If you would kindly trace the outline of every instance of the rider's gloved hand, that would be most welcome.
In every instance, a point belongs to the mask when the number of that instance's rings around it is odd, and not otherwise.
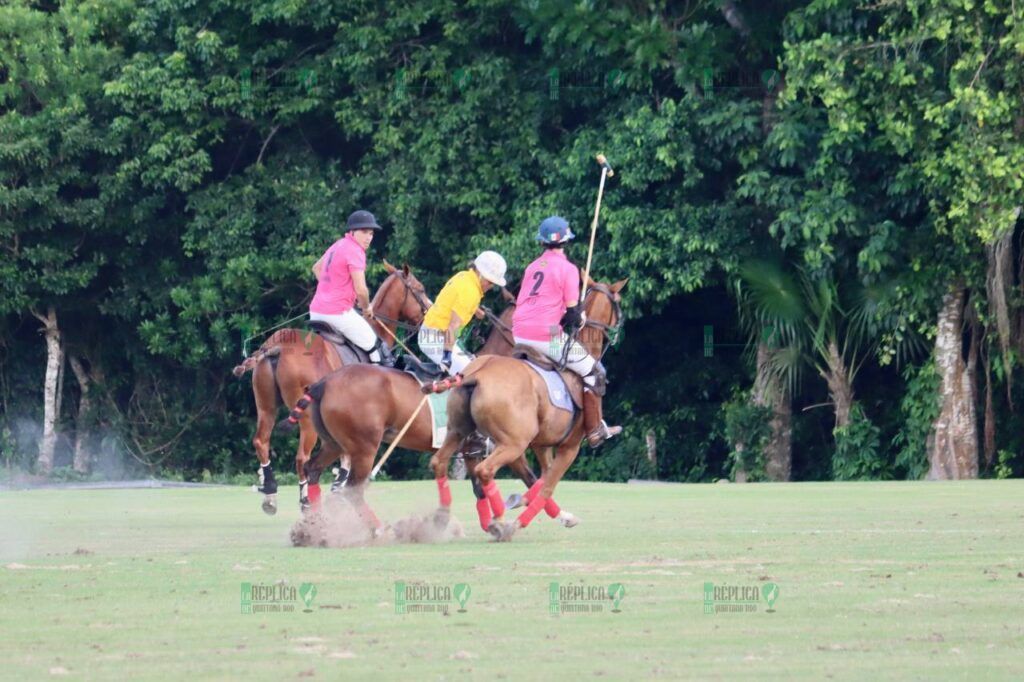
[[[573,331],[581,327],[582,326],[583,316],[581,309],[579,305],[567,308],[560,322],[563,327]]]

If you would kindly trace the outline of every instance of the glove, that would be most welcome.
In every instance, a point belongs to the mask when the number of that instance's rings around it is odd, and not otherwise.
[[[560,322],[561,326],[574,330],[582,326],[582,314],[579,305],[567,308]]]
[[[452,350],[444,350],[442,358],[442,363],[448,367],[452,366],[451,365],[452,359]]]

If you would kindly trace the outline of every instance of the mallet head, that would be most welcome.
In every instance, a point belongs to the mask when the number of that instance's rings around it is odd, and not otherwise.
[[[607,176],[609,177],[614,176],[614,172],[612,168],[603,154],[598,154],[596,157],[597,162],[607,171]]]

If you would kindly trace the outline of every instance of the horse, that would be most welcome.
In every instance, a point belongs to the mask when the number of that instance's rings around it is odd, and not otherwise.
[[[313,496],[314,484],[330,462],[341,456],[348,456],[350,464],[349,478],[343,493],[372,531],[379,532],[383,526],[364,499],[364,485],[372,468],[375,455],[382,441],[391,442],[397,437],[399,429],[410,420],[423,398],[419,382],[407,372],[368,365],[353,365],[342,368],[311,387],[299,412],[303,410],[310,416],[323,444],[320,453],[308,464],[306,476],[310,483],[310,500]],[[411,450],[432,451],[432,428],[429,410],[420,409],[398,444]],[[451,494],[447,477],[447,462],[460,444],[475,432],[468,430],[463,433],[446,457],[444,471],[434,468],[439,493],[444,501],[435,520],[442,526],[450,515]],[[491,456],[471,466],[467,461],[467,470],[472,474],[481,526],[487,532],[490,526],[489,511],[492,505],[483,491],[487,481],[482,481],[476,473]],[[539,481],[525,462],[525,447],[502,463],[511,466],[530,490],[536,489]],[[588,298],[586,309],[595,326],[601,324],[602,316],[612,319],[613,315],[603,313],[600,299]],[[545,502],[545,511],[553,518],[565,517],[549,494]],[[470,366],[480,363],[499,356],[479,356]],[[571,527],[574,517],[565,513],[570,520],[562,524]],[[490,338],[502,332],[496,324]],[[542,469],[546,466],[543,457],[538,456]],[[450,430],[444,446],[452,441]],[[516,365],[531,371],[521,363],[514,361]]]
[[[444,489],[450,458],[466,435],[479,431],[495,441],[495,450],[474,468],[474,474],[484,488],[489,508],[481,511],[481,526],[489,516],[488,531],[499,541],[508,541],[518,529],[526,527],[541,509],[550,504],[555,488],[578,454],[584,434],[581,411],[569,412],[551,405],[544,380],[524,362],[514,358],[493,355],[479,357],[465,368],[463,384],[448,396],[448,429],[445,441],[432,457],[431,465],[438,483],[440,502],[438,517],[444,518],[451,503],[451,497]],[[589,329],[598,333],[582,333],[579,340],[591,355],[600,359],[612,336],[622,324],[621,291],[629,280],[622,280],[609,286],[590,282],[584,304],[587,315],[584,332]],[[520,458],[528,447],[534,448],[542,468],[542,477],[525,495],[526,509],[511,523],[504,520],[505,506],[494,478],[501,467]],[[582,392],[582,382],[577,380],[571,390]]]
[[[292,406],[301,398],[306,387],[344,365],[345,361],[333,345],[314,332],[295,329],[283,329],[276,332],[255,352],[233,369],[233,375],[239,378],[252,369],[253,392],[257,410],[257,429],[252,441],[259,462],[257,490],[265,495],[261,509],[271,516],[277,512],[277,484],[271,464],[270,439],[280,404]],[[379,287],[373,299],[374,319],[371,324],[381,339],[391,347],[399,326],[411,329],[418,327],[432,303],[423,286],[406,264],[400,270],[385,261],[384,265],[388,275]],[[299,422],[300,434],[295,460],[296,470],[300,481],[304,480],[304,470],[317,440],[316,431],[306,418]],[[391,333],[384,332],[385,326]],[[300,506],[302,493],[300,486]]]

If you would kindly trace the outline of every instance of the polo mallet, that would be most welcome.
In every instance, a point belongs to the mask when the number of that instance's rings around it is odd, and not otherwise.
[[[599,215],[606,177],[614,176],[614,171],[603,154],[599,154],[595,157],[601,168],[601,174],[599,187],[591,229],[588,253],[583,280],[581,286],[580,303],[582,306],[586,291],[590,273],[598,223]]]
[[[594,216],[592,221],[587,260],[583,278],[581,284],[581,291],[578,305],[582,306],[585,300],[585,296],[588,283],[596,237],[599,215],[606,177],[614,176],[614,171],[603,154],[597,154],[596,159],[601,167],[601,173],[598,193],[595,208]],[[562,366],[566,365],[569,351],[575,338],[574,333],[563,351],[561,362]]]
[[[423,396],[420,402],[406,423],[389,446],[371,472],[370,476],[370,480],[374,480],[380,470],[412,424],[429,399],[429,394]],[[406,344],[401,341],[387,326],[382,323],[381,325],[402,349],[411,355],[415,355]],[[438,363],[447,375],[448,367],[442,362]]]

